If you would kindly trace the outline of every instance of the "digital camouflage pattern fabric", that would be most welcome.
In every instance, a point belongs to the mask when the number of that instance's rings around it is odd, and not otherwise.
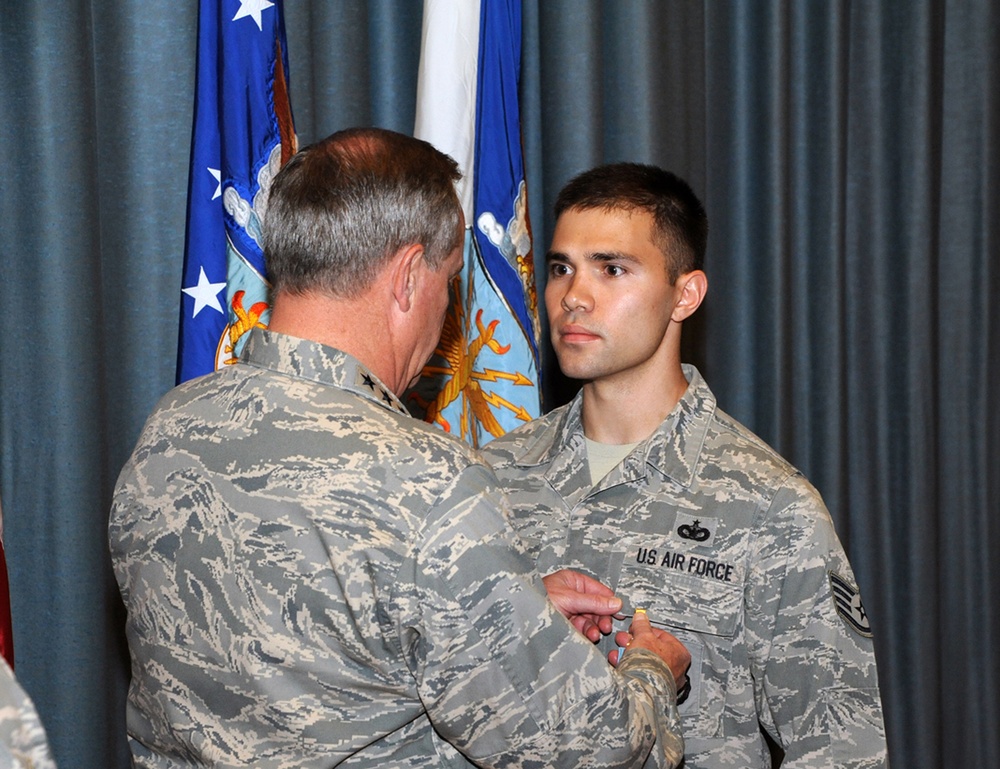
[[[682,753],[673,681],[665,664],[651,652],[629,652],[617,672],[548,602],[540,579],[505,518],[505,500],[491,471],[468,446],[407,415],[400,401],[354,358],[322,345],[255,329],[238,364],[176,387],[157,405],[118,481],[111,517],[109,543],[125,606],[132,669],[127,718],[131,750],[137,767],[410,767],[479,766],[636,766],[651,748],[659,765],[674,766]]]
[[[489,444],[484,451],[508,494],[514,522],[543,575],[563,567],[577,568],[607,583],[631,607],[647,608],[650,616],[685,643],[692,655],[690,695],[681,704],[686,769],[765,769],[773,765],[760,726],[786,751],[782,769],[883,769],[888,763],[871,633],[851,568],[819,494],[797,471],[749,431],[718,409],[713,394],[693,366],[683,367],[690,387],[654,435],[640,444],[595,487],[590,481],[581,416],[581,398]]]
[[[33,704],[16,679],[6,660],[0,657],[0,769],[55,769],[44,729]]]

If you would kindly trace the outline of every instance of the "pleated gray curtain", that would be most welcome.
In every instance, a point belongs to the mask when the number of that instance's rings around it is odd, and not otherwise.
[[[522,112],[531,212],[539,258],[551,233],[553,195],[572,174],[603,161],[657,162],[687,178],[706,203],[710,220],[708,301],[686,328],[685,356],[701,368],[724,407],[801,467],[825,496],[856,570],[874,628],[894,767],[1000,766],[1000,577],[991,562],[1000,548],[1000,399],[991,385],[1000,379],[1000,104],[1000,10],[993,1],[640,1],[525,0]],[[124,694],[128,673],[121,612],[107,557],[105,531],[111,488],[146,415],[174,378],[193,89],[197,4],[22,0],[0,13],[0,313],[0,493],[12,590],[18,677],[39,708],[61,767],[125,768]],[[286,3],[292,103],[302,143],[359,123],[412,130],[422,8],[415,0],[296,2]],[[549,364],[545,373],[547,407],[566,401],[574,390]]]

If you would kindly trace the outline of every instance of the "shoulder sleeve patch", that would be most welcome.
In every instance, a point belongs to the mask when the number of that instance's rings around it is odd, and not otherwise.
[[[863,606],[860,593],[857,588],[835,572],[829,571],[829,577],[832,597],[837,614],[845,621],[848,626],[860,635],[867,638],[872,638],[872,632],[866,611]]]

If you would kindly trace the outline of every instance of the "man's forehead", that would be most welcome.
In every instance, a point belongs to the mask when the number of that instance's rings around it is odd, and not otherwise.
[[[635,218],[639,220],[653,220],[652,212],[644,208],[623,203],[621,204],[593,205],[579,205],[566,208],[557,216],[557,223],[565,217],[580,216],[595,216],[620,219],[625,218]]]
[[[643,210],[619,208],[612,209],[598,208],[577,209],[563,211],[557,219],[551,245],[557,251],[560,242],[570,242],[574,240],[601,239],[623,241],[637,236],[652,240],[655,229],[655,221],[651,214]]]

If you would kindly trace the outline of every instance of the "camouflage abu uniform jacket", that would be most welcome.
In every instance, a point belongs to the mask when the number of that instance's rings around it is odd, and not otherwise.
[[[21,687],[5,659],[0,656],[0,769],[55,769],[45,732],[31,699]]]
[[[782,769],[881,768],[888,765],[871,635],[850,566],[819,493],[772,449],[717,408],[714,396],[693,366],[684,366],[690,387],[660,428],[593,488],[590,481],[581,417],[581,394],[571,403],[488,444],[483,452],[507,491],[515,526],[531,550],[541,574],[572,566],[605,581],[631,606],[645,608],[692,652],[691,692],[680,708],[686,748],[685,769],[750,769],[772,765],[757,722],[787,751]]]
[[[659,658],[647,651],[627,655],[618,673],[545,599],[540,577],[504,518],[505,501],[489,468],[464,444],[406,415],[403,405],[354,358],[333,349],[269,332],[254,331],[240,364],[179,386],[165,396],[149,419],[116,488],[109,536],[115,571],[125,604],[132,671],[126,719],[136,767],[415,767],[468,765],[456,748],[482,766],[632,766],[652,747],[676,763],[681,751],[672,676]]]

